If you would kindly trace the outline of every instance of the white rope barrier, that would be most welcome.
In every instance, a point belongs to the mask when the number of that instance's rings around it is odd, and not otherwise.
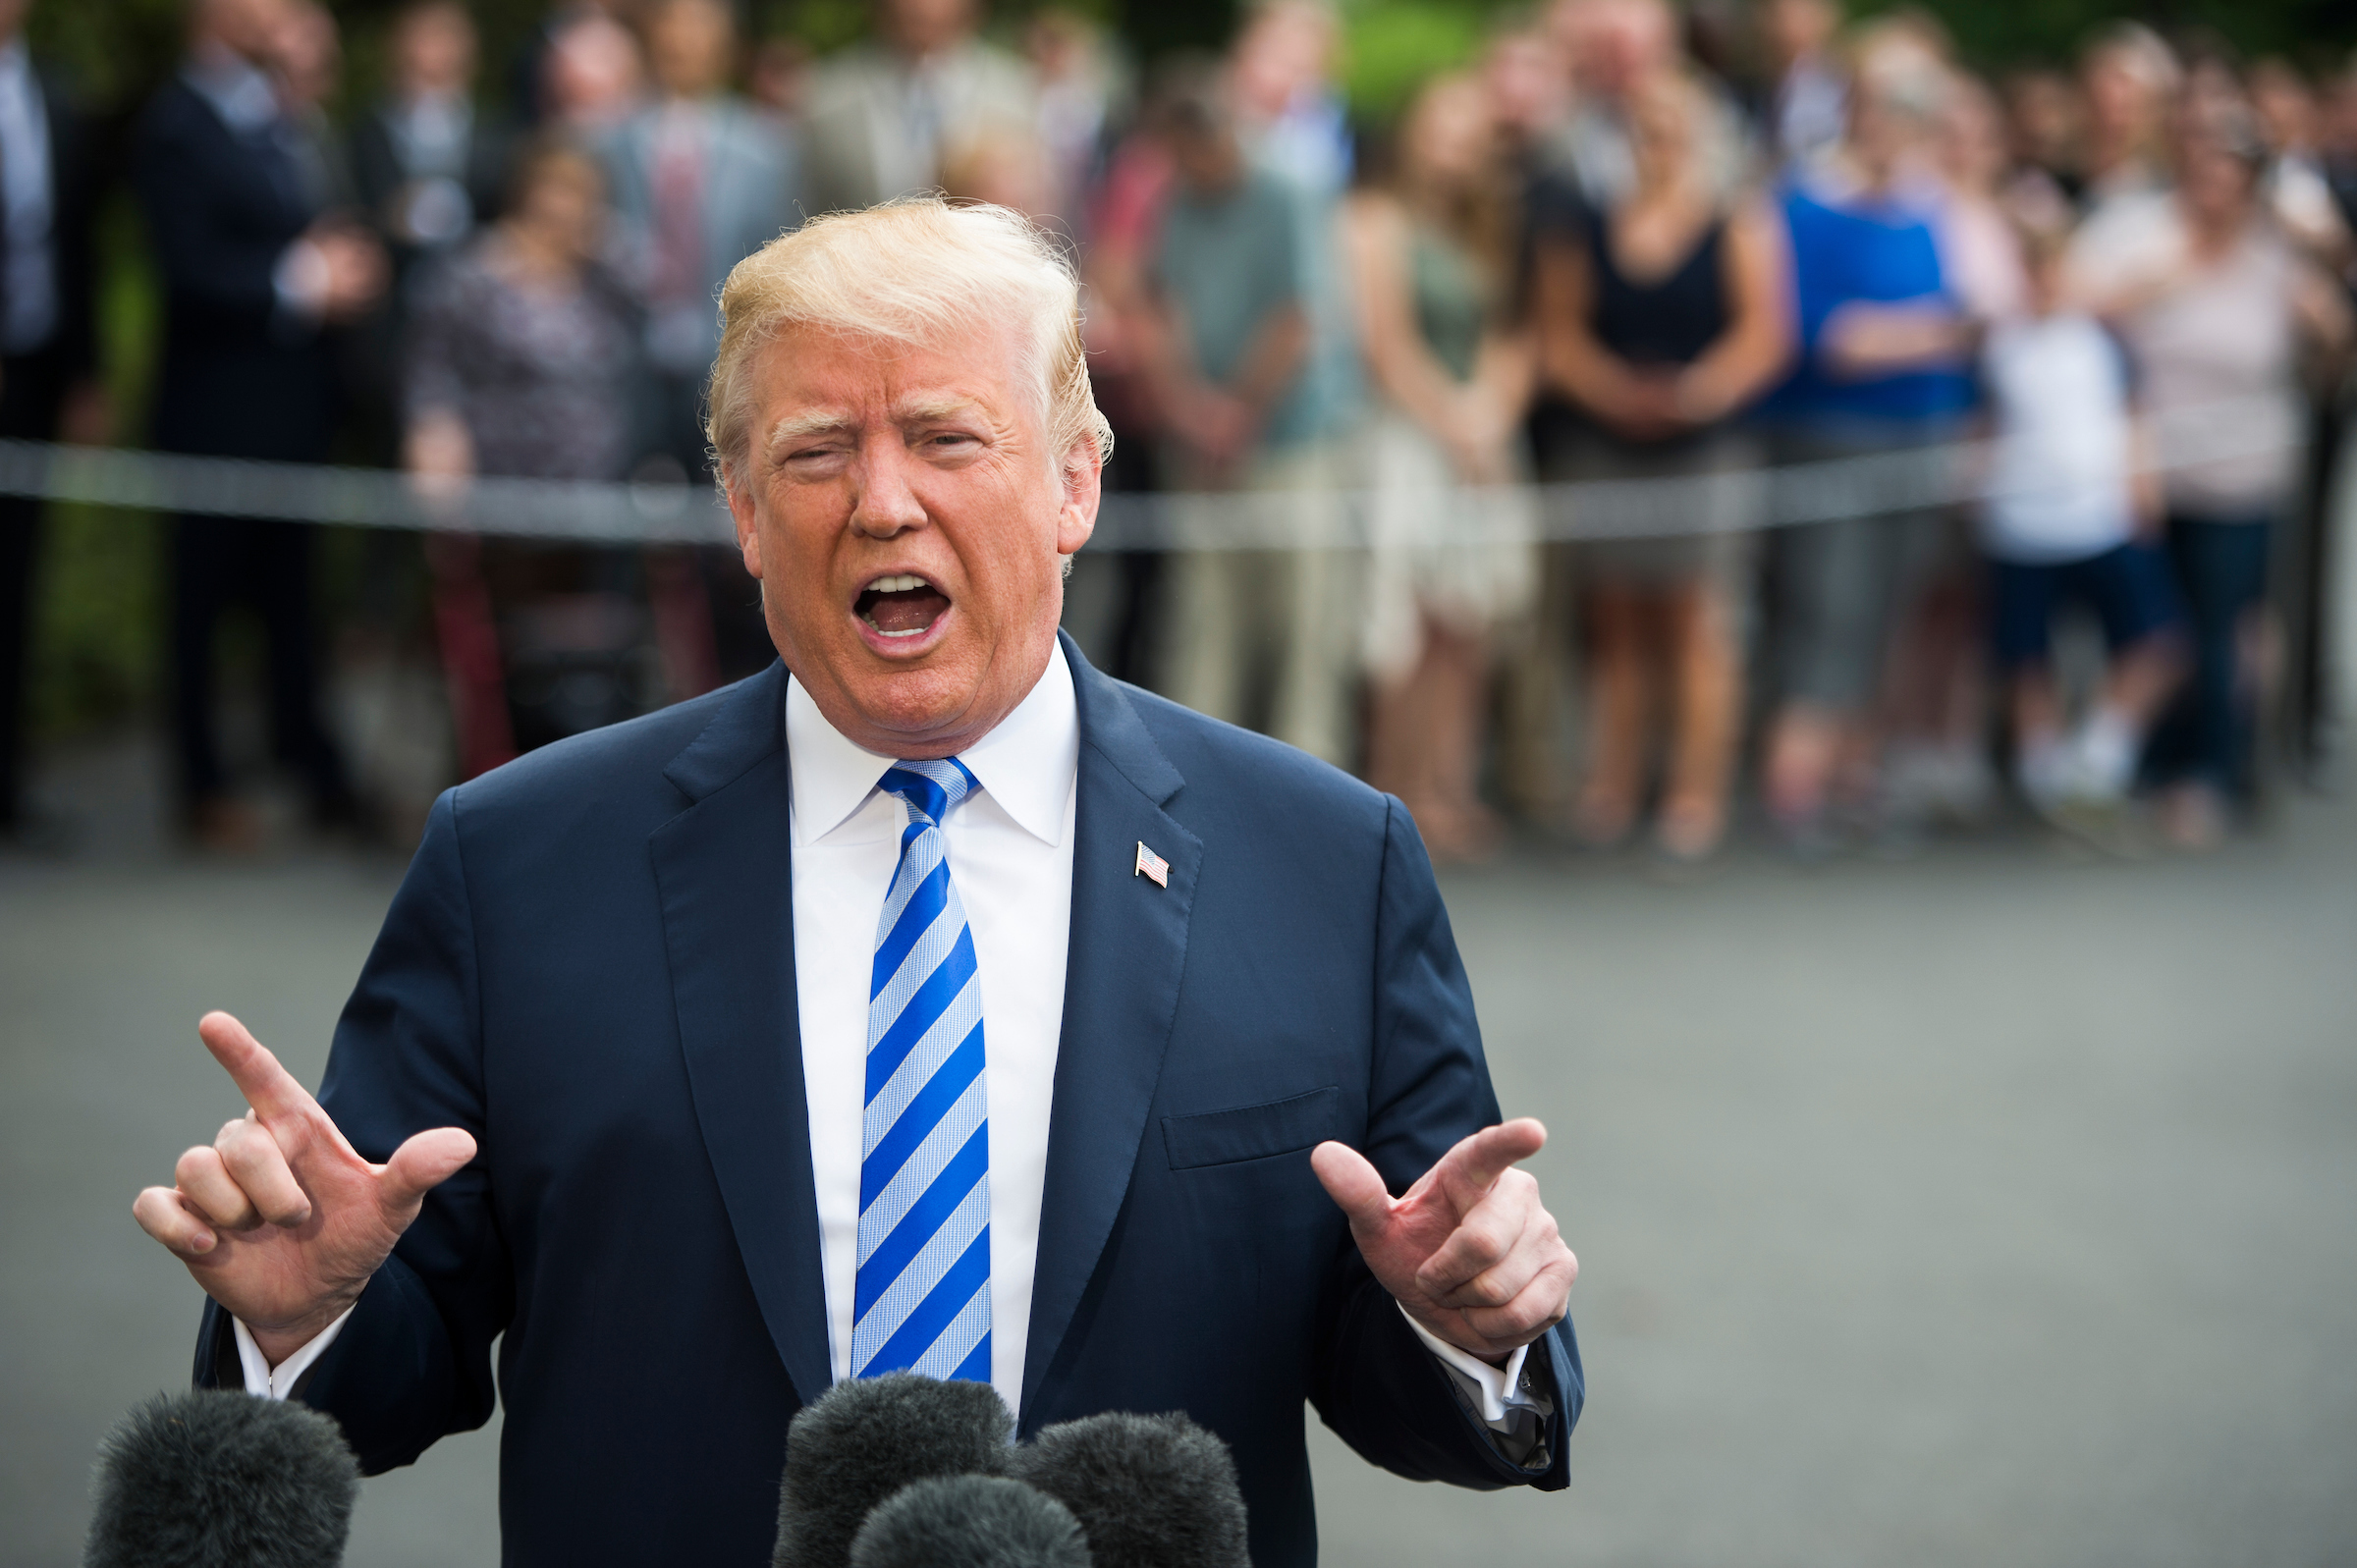
[[[1993,496],[1989,443],[1963,441],[1803,462],[1671,476],[1454,489],[1380,497],[1363,488],[1182,494],[1107,493],[1090,549],[1100,551],[1361,549],[1383,544],[1383,513],[1447,509],[1449,542],[1470,545],[1644,538],[1781,527],[1959,505]],[[501,478],[433,482],[384,469],[270,462],[0,439],[0,494],[107,508],[602,544],[728,544],[735,538],[728,511],[708,488],[677,483],[608,483]],[[2281,456],[2287,440],[2248,403],[2179,412],[2172,420],[2154,466],[2165,469]]]

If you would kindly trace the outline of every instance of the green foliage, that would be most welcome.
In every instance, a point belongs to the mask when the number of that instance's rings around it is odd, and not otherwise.
[[[163,651],[163,524],[148,514],[55,504],[46,510],[36,574],[38,610],[31,656],[30,723],[35,734],[54,735],[143,709],[153,697]],[[118,192],[103,210],[100,233],[99,327],[102,375],[125,441],[140,439],[137,421],[152,380],[160,332],[160,300],[152,267],[129,196]]]
[[[37,606],[28,717],[33,734],[53,737],[150,707],[161,668],[164,627],[162,524],[153,515],[93,508],[53,506],[45,519],[35,576]]]
[[[1479,50],[1489,7],[1435,0],[1381,0],[1346,13],[1344,90],[1351,111],[1359,120],[1380,123],[1398,116],[1420,84],[1435,75],[1467,64]]]

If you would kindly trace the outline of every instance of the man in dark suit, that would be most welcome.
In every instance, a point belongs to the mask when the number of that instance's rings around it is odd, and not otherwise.
[[[89,128],[61,81],[31,61],[21,33],[29,0],[0,0],[0,439],[93,442],[103,438],[107,412],[97,378],[91,282],[91,223],[97,184]],[[34,835],[22,800],[25,710],[40,502],[27,498],[0,498],[0,842]]]
[[[1022,218],[932,201],[826,217],[748,259],[730,279],[711,406],[728,495],[783,665],[702,699],[546,748],[444,795],[342,1022],[318,1102],[224,1013],[199,1030],[254,1108],[134,1206],[210,1293],[195,1376],[332,1411],[372,1472],[489,1416],[498,1337],[508,1563],[763,1562],[786,1424],[835,1379],[899,1369],[991,1380],[1030,1431],[1102,1410],[1185,1410],[1233,1447],[1261,1568],[1315,1561],[1303,1401],[1368,1458],[1411,1479],[1561,1488],[1583,1381],[1565,1312],[1576,1266],[1519,1162],[1545,1139],[1535,1121],[1498,1123],[1467,988],[1426,858],[1404,809],[1316,760],[1103,677],[1057,636],[1063,564],[1094,526],[1105,431],[1089,395],[1070,271]]]
[[[426,271],[454,252],[504,208],[515,138],[499,120],[477,107],[473,95],[478,38],[469,12],[459,0],[414,0],[398,14],[391,33],[388,92],[356,118],[350,132],[348,162],[358,207],[385,247],[392,272],[386,303],[355,331],[352,383],[358,406],[355,422],[389,462],[400,443],[399,386],[410,303]]]
[[[326,329],[363,314],[381,296],[385,268],[375,243],[320,211],[320,194],[305,174],[303,132],[288,116],[266,66],[288,18],[285,0],[194,0],[187,62],[147,107],[137,130],[132,172],[165,286],[165,341],[152,414],[152,442],[165,452],[297,461],[325,460],[336,413],[335,366]],[[230,517],[183,516],[174,523],[172,659],[175,670],[175,729],[188,825],[199,839],[230,848],[251,841],[252,821],[231,797],[214,731],[212,641],[222,611],[235,598],[251,600],[268,635],[272,729],[278,756],[302,774],[321,819],[339,819],[350,807],[341,762],[320,722],[311,620],[309,529],[301,524]]]

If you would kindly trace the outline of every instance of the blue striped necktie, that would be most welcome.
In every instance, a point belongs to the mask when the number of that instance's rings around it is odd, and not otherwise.
[[[885,774],[879,786],[907,806],[898,864],[880,918],[871,977],[851,1367],[856,1378],[908,1369],[930,1377],[987,1381],[991,1376],[988,1146],[981,994],[972,937],[947,860],[942,825],[947,813],[980,785],[955,758],[899,763]]]

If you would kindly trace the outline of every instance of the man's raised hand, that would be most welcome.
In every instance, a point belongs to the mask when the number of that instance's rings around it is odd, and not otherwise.
[[[1438,1338],[1497,1363],[1563,1320],[1578,1265],[1539,1198],[1536,1180],[1516,1165],[1544,1147],[1546,1130],[1533,1118],[1519,1118],[1485,1129],[1458,1142],[1398,1200],[1391,1197],[1379,1172],[1361,1154],[1340,1142],[1321,1143],[1311,1154],[1313,1171],[1348,1219],[1354,1239],[1374,1274],[1415,1321]]]
[[[462,1128],[441,1128],[418,1133],[400,1146],[382,1166],[361,1160],[315,1100],[237,1019],[217,1010],[200,1020],[198,1033],[251,1107],[246,1117],[226,1123],[212,1145],[190,1148],[177,1162],[175,1186],[146,1188],[135,1200],[134,1216],[144,1230],[180,1258],[204,1290],[252,1331],[257,1345],[274,1365],[315,1336],[352,1305],[419,1211],[425,1194],[474,1158],[476,1140]]]

